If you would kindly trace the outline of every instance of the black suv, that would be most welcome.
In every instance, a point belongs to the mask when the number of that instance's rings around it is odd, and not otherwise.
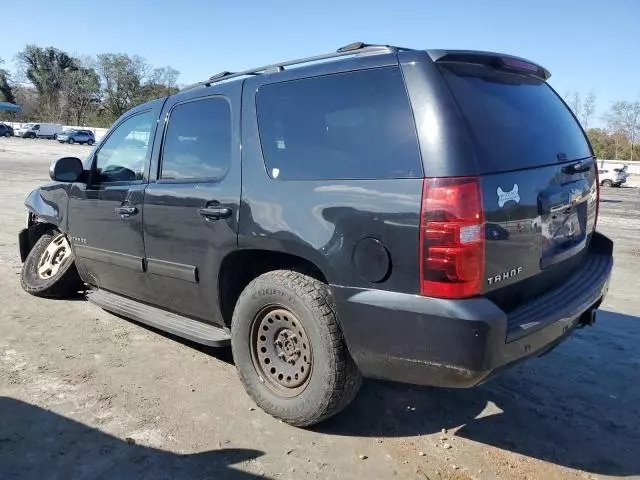
[[[9,125],[0,122],[0,137],[10,137],[14,136],[14,132],[13,128]]]
[[[236,73],[224,72],[171,96],[138,106],[120,118],[86,162],[64,157],[51,165],[52,183],[27,196],[28,228],[20,232],[23,289],[35,295],[61,297],[86,288],[88,299],[107,310],[206,345],[232,346],[236,368],[250,396],[267,412],[294,425],[312,425],[343,409],[355,396],[362,376],[448,387],[472,387],[523,358],[545,354],[579,326],[592,324],[607,287],[612,267],[612,242],[596,231],[599,190],[593,152],[581,126],[547,82],[549,71],[527,60],[488,52],[431,50],[352,44],[333,53]]]

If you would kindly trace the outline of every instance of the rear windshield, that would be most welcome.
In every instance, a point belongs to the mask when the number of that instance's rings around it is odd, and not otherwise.
[[[441,70],[465,117],[475,142],[481,173],[526,168],[555,163],[560,159],[575,160],[590,156],[591,152],[580,127],[569,110],[551,88],[544,82],[533,77],[498,71],[483,65],[452,63],[440,65]]]

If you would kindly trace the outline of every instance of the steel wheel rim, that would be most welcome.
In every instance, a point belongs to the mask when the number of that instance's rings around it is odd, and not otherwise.
[[[37,269],[38,275],[41,279],[48,280],[57,274],[60,268],[71,255],[71,247],[64,233],[53,238],[53,239],[42,254],[39,260]]]
[[[295,397],[305,390],[310,380],[313,363],[311,345],[307,333],[295,314],[282,306],[270,306],[261,310],[254,318],[251,331],[251,353],[253,364],[261,379],[274,393],[284,397]]]

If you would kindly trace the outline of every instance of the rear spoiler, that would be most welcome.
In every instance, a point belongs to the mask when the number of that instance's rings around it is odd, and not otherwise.
[[[427,53],[434,62],[451,62],[470,63],[486,65],[495,68],[507,70],[517,71],[524,74],[528,74],[547,82],[551,75],[547,69],[531,61],[518,57],[499,53],[467,50],[427,50]]]

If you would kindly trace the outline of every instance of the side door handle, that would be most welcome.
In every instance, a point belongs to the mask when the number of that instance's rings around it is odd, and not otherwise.
[[[232,214],[232,210],[227,207],[209,207],[205,208],[200,208],[197,212],[207,220],[211,221],[215,221],[221,219],[230,217]]]
[[[129,217],[138,213],[138,209],[136,207],[130,206],[123,206],[119,207],[115,207],[115,213],[120,215],[120,217],[124,219]]]

